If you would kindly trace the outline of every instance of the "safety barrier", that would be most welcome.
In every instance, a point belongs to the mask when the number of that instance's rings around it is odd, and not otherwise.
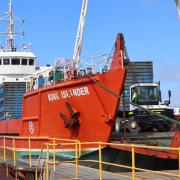
[[[74,63],[72,59],[68,61],[69,62],[63,64],[62,62],[58,63],[56,67],[54,68],[49,68],[46,70],[37,73],[32,76],[26,77],[27,84],[26,88],[27,87],[26,91],[29,91],[53,84],[60,82],[64,82],[83,77],[89,76],[93,74],[101,74],[109,71],[110,70],[119,68],[119,66],[115,67],[110,67],[113,53],[106,53],[101,55],[90,58],[80,63],[78,68],[76,68]],[[114,58],[113,61],[118,61],[123,70],[124,66],[123,59],[121,58]],[[67,59],[58,59],[56,61],[64,61]],[[122,53],[120,50],[121,55],[122,57]],[[83,68],[86,66],[85,70]],[[99,61],[97,60],[100,59]]]
[[[17,154],[22,151],[28,152],[27,153],[26,158],[28,161],[29,162],[26,161],[27,164],[29,164],[29,168],[32,168],[33,158],[33,151],[37,154],[38,152],[38,164],[33,164],[33,166],[36,166],[35,174],[36,180],[38,179],[38,173],[37,175],[38,168],[42,168],[43,167],[39,167],[39,165],[41,158],[42,153],[44,149],[44,147],[46,147],[45,151],[46,157],[46,162],[48,162],[49,150],[47,147],[50,147],[47,145],[53,145],[53,158],[55,163],[56,148],[54,147],[58,145],[61,145],[62,147],[63,142],[69,143],[69,146],[75,144],[75,148],[79,148],[75,151],[78,152],[77,158],[78,156],[79,158],[81,150],[80,149],[80,142],[78,140],[64,139],[58,138],[38,137],[22,137],[4,136],[0,136],[0,159],[4,164],[9,163],[9,160],[12,160],[12,164],[15,168],[18,160]],[[7,177],[8,175],[8,164],[6,167]],[[60,142],[62,143],[57,144],[55,143]],[[23,142],[24,147],[21,147],[22,145]],[[39,148],[37,147],[35,147],[35,145],[39,146]],[[38,140],[38,144],[37,142]]]
[[[48,155],[49,153],[47,154],[46,161],[46,180],[50,179],[49,178],[48,174],[49,170],[49,165],[54,166],[54,170],[55,172],[56,165],[64,163],[75,163],[75,173],[76,171],[75,177],[78,178],[78,166],[80,162],[91,162],[98,163],[99,165],[99,179],[102,180],[103,178],[103,165],[107,165],[114,166],[122,168],[125,168],[132,171],[132,176],[128,178],[133,180],[137,179],[136,177],[136,171],[151,172],[149,173],[155,174],[168,176],[172,177],[176,177],[180,179],[180,148],[161,147],[153,146],[138,145],[132,144],[119,144],[113,143],[93,142],[83,142],[79,143],[73,143],[74,146],[75,144],[75,155],[76,153],[75,160],[73,161],[56,161],[54,158],[53,161],[50,161]],[[141,168],[137,168],[135,164],[135,148],[144,148],[148,149],[170,150],[176,151],[178,152],[179,160],[179,172],[176,176],[176,174],[159,171],[155,171]],[[106,147],[105,146],[127,147],[131,148],[132,164],[131,166],[130,166],[119,164],[112,163],[108,162],[104,162],[102,156],[102,148]],[[94,146],[98,148],[98,159],[96,160],[88,159],[82,160],[78,158],[81,156],[78,156],[78,150],[82,149],[78,147],[80,144],[81,148],[83,146]],[[51,146],[66,145],[72,145],[72,143],[64,143],[60,144],[46,144],[47,150],[48,153],[50,148]],[[56,157],[56,154],[53,154],[53,157]],[[117,175],[121,176],[121,174],[119,174]]]
[[[57,171],[56,166],[65,163],[73,163],[75,166],[75,177],[78,178],[79,163],[93,162],[98,164],[99,178],[101,180],[103,179],[103,165],[116,166],[114,167],[125,168],[132,171],[132,175],[128,178],[133,180],[137,179],[136,175],[136,171],[150,172],[151,174],[155,174],[167,176],[180,178],[180,148],[165,147],[149,146],[133,144],[106,143],[100,142],[81,142],[76,140],[66,139],[51,138],[43,137],[39,138],[33,137],[35,138],[25,137],[15,137],[1,136],[0,138],[2,146],[0,148],[3,149],[3,157],[2,161],[6,162],[7,150],[11,150],[13,154],[13,165],[16,166],[16,162],[18,158],[15,156],[19,149],[17,146],[18,145],[17,141],[26,141],[27,145],[28,158],[29,164],[29,168],[33,167],[32,166],[32,153],[34,148],[32,146],[33,141],[42,141],[41,148],[39,148],[39,157],[36,165],[35,178],[37,180],[43,175],[43,171],[45,174],[46,180],[50,179],[49,178],[49,170]],[[178,174],[171,173],[159,171],[155,171],[136,167],[135,158],[135,148],[141,148],[159,150],[172,151],[176,151],[178,156],[179,167]],[[131,154],[131,159],[132,161],[130,166],[121,164],[117,164],[103,161],[102,149],[107,146],[109,147],[113,146],[114,147],[129,147]],[[89,159],[81,159],[81,152],[88,147],[96,148],[98,152],[98,156],[97,160]],[[74,153],[72,160],[60,160],[56,158],[63,152],[59,150],[65,150],[70,148]],[[42,170],[39,177],[37,171],[40,166]],[[40,161],[43,159],[44,161],[43,165],[40,165]],[[42,157],[43,152],[45,151],[46,157]],[[52,168],[48,167],[52,165]],[[120,176],[123,174],[117,174]]]

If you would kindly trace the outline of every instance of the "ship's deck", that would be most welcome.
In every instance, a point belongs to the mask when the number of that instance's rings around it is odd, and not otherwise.
[[[170,146],[172,140],[175,133],[175,132],[143,132],[141,133],[113,133],[111,138],[111,142],[119,141],[131,143],[136,144],[141,144],[157,146],[163,146],[167,147]]]

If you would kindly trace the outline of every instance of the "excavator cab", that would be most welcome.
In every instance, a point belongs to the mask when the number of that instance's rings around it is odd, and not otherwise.
[[[161,96],[160,98],[161,94],[159,90],[159,87],[157,83],[144,83],[142,84],[136,84],[131,86],[130,89],[130,96],[131,102],[135,103],[136,104],[144,106],[148,106],[150,105],[151,107],[156,106],[160,104]],[[130,107],[130,110],[134,110],[136,107],[135,108],[132,104]]]
[[[151,131],[156,128],[159,131],[169,131],[171,128],[171,123],[165,121],[161,118],[151,115],[147,112],[139,109],[136,105],[138,105],[150,111],[153,111],[160,114],[174,118],[173,117],[173,110],[168,107],[170,103],[171,92],[169,91],[168,96],[169,94],[169,100],[167,100],[163,103],[161,102],[161,98],[160,83],[138,83],[140,84],[135,84],[131,86],[130,87],[130,100],[133,104],[130,104],[130,109],[127,126],[129,132]]]

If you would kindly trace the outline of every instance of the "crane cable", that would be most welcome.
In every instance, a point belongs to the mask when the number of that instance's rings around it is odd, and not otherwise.
[[[154,115],[163,119],[167,121],[175,123],[179,125],[180,125],[180,121],[174,119],[163,115],[150,110],[145,108],[142,106],[132,102],[130,102],[123,97],[117,94],[108,88],[104,86],[104,85],[100,83],[96,80],[93,78],[89,76],[87,77],[90,79],[97,85],[101,88],[105,90],[105,91],[118,98],[121,100],[125,101],[127,104],[127,102],[131,104],[141,110],[149,113],[152,115]]]

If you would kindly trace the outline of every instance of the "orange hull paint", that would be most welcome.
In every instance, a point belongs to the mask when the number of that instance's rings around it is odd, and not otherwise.
[[[105,90],[96,85],[92,80],[87,77],[82,78],[74,80],[67,82],[60,83],[34,91],[25,95],[23,103],[23,108],[22,129],[21,136],[46,136],[59,138],[74,139],[78,139],[81,141],[102,141],[107,142],[110,137],[113,126],[117,108],[118,108],[119,102],[118,98],[105,91]],[[122,93],[122,85],[124,81],[125,75],[125,70],[117,69],[117,70],[99,75],[94,75],[93,78],[98,80],[98,82],[102,84],[106,87],[110,89],[114,92],[118,94]],[[64,113],[67,119],[71,119],[70,113],[66,105],[67,102],[80,113],[79,118],[79,126],[74,128],[73,127],[65,128],[65,124],[64,120],[60,117],[60,113]],[[34,127],[34,133],[30,132],[29,127],[29,122],[31,121]],[[79,90],[83,90],[78,95],[77,92]]]
[[[1,134],[6,135],[20,135],[21,131],[22,122],[21,119],[15,119],[11,120],[1,120],[0,123],[0,136]]]
[[[123,67],[124,53],[124,39],[122,34],[118,34],[115,45],[115,50],[110,71],[102,74],[95,74],[88,77],[87,76],[71,80],[66,82],[62,82],[51,85],[26,93],[23,98],[23,103],[22,120],[8,120],[0,121],[0,134],[19,134],[20,137],[43,137],[71,139],[77,139],[81,141],[100,141],[107,142],[109,141],[114,124],[115,118],[119,103],[119,99],[97,85],[92,79],[92,78],[116,94],[120,95],[122,91],[126,73],[126,71]],[[21,142],[19,146],[23,146]]]

